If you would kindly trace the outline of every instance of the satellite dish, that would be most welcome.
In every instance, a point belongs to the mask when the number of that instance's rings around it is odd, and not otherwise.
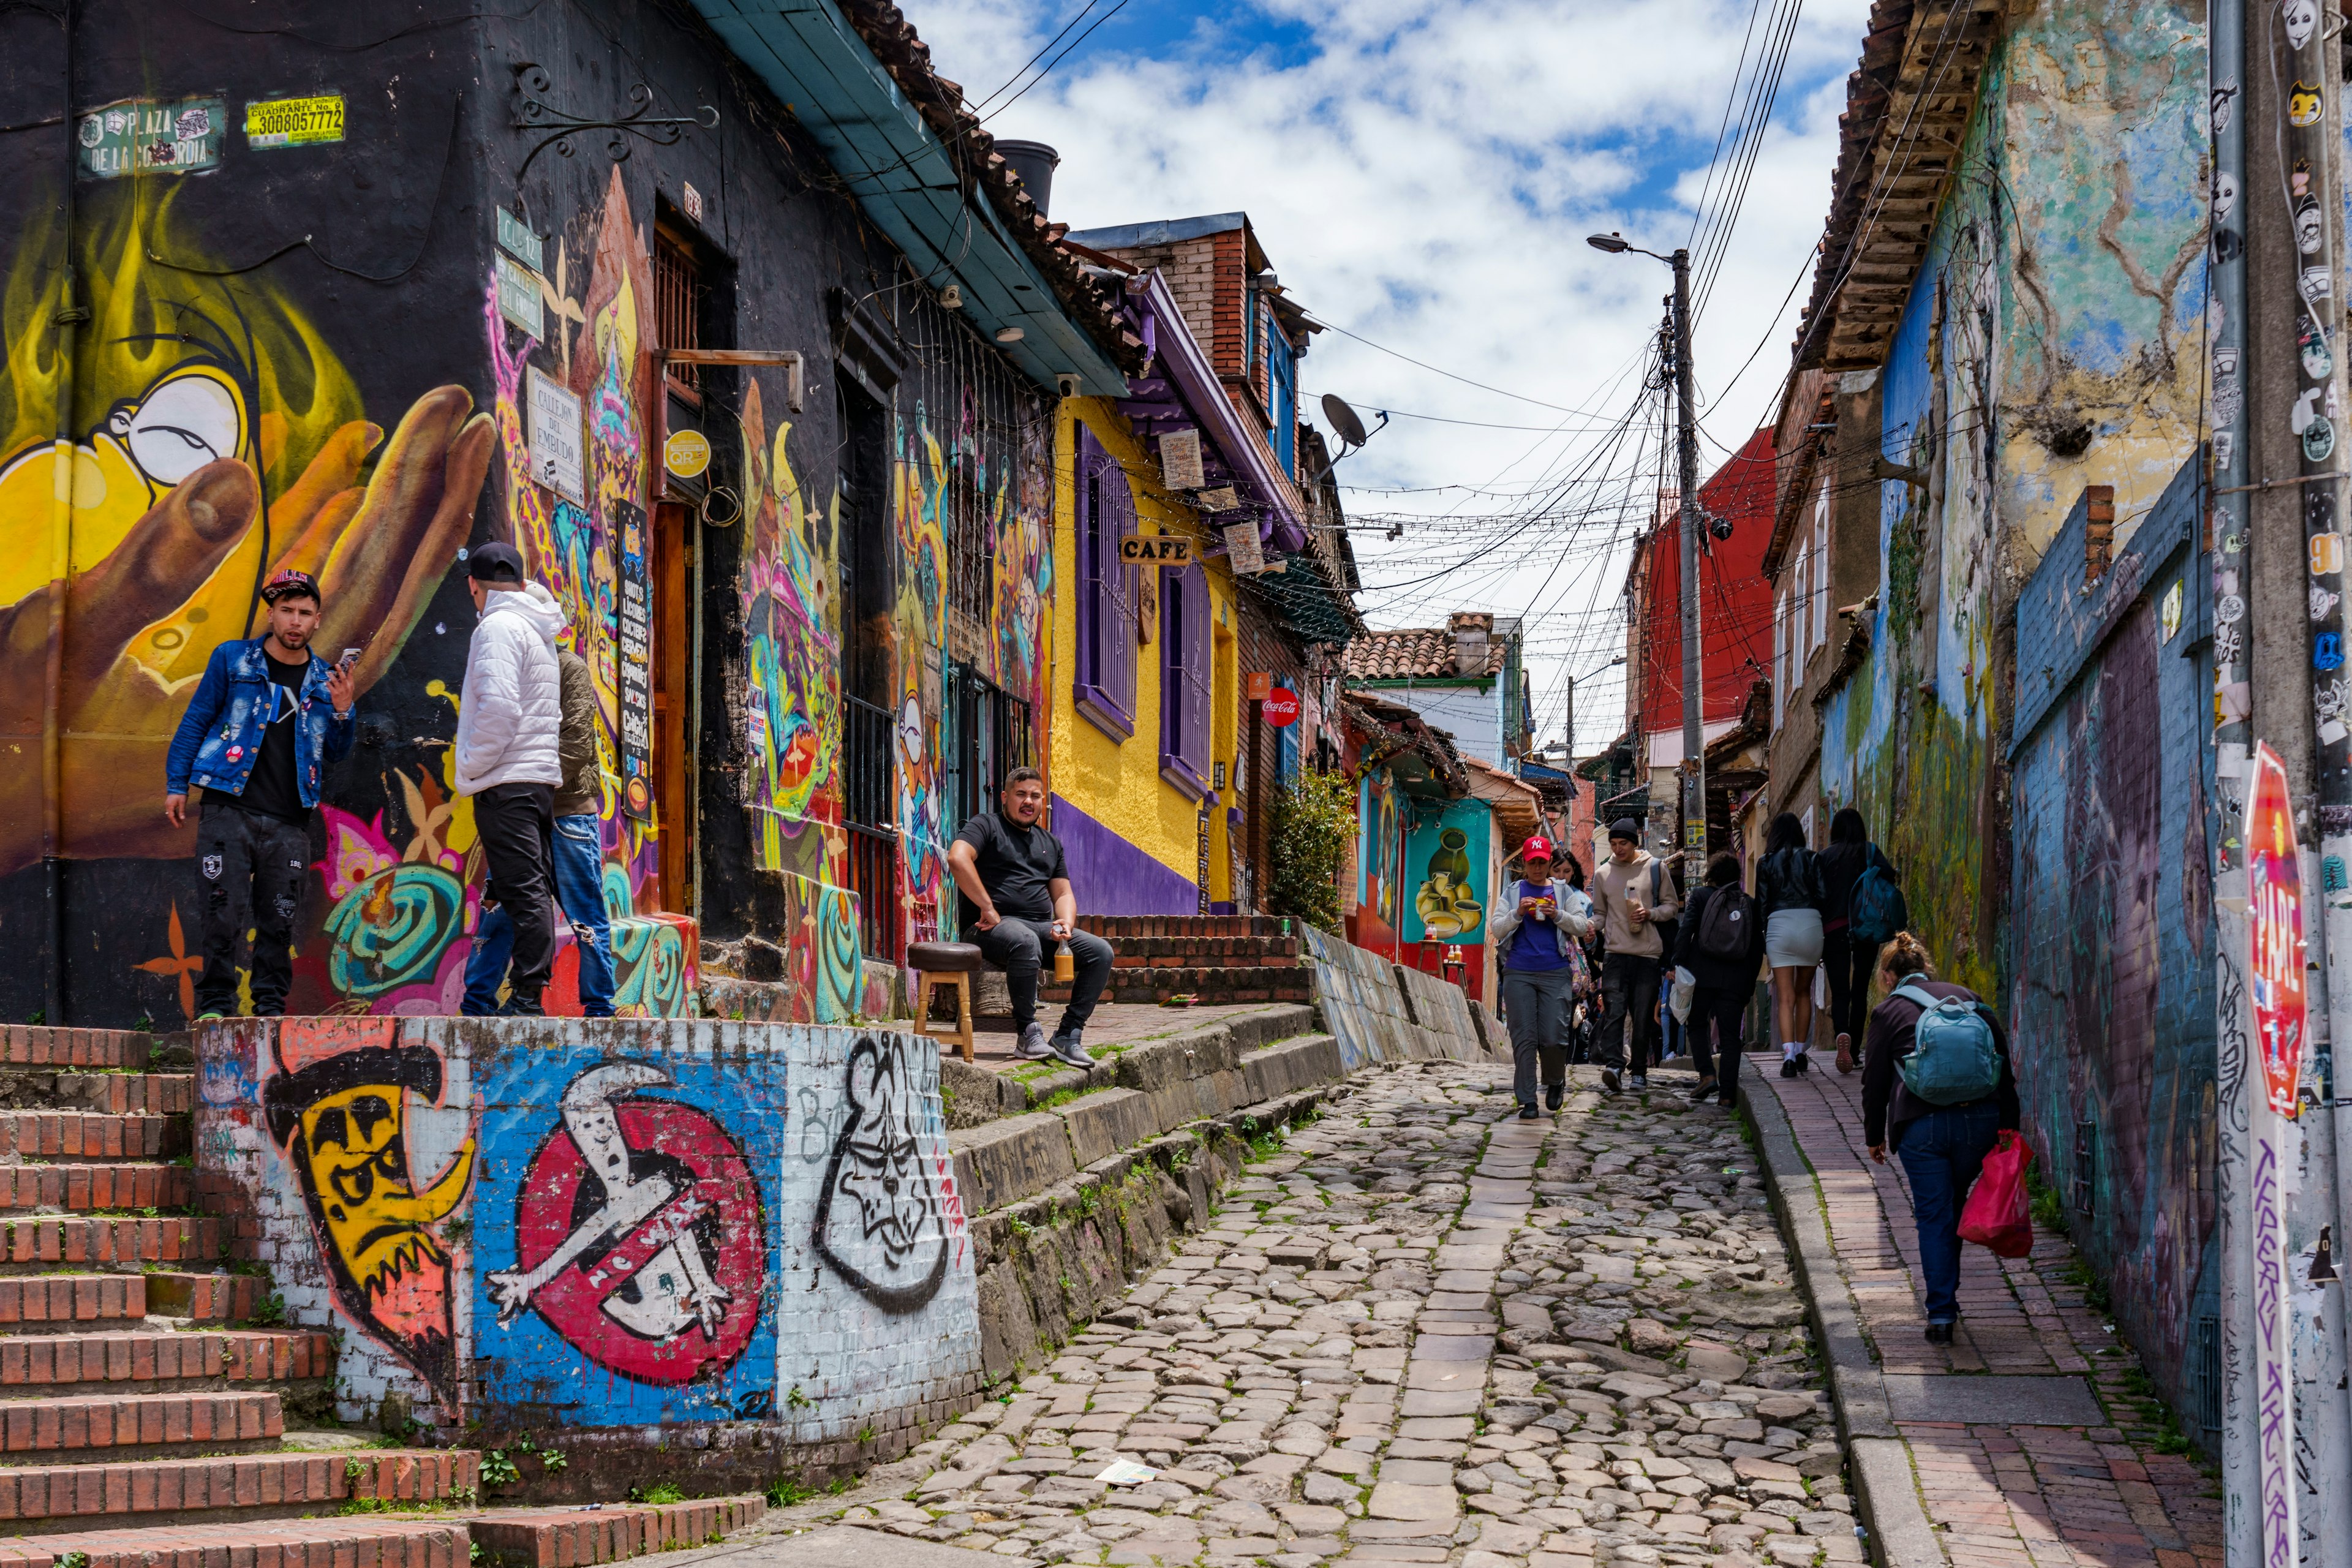
[[[1360,418],[1349,404],[1335,394],[1324,394],[1320,400],[1322,410],[1340,440],[1350,447],[1361,447],[1369,438],[1366,428]]]

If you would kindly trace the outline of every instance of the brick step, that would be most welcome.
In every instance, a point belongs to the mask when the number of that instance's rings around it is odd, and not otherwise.
[[[89,1112],[16,1110],[0,1111],[0,1163],[26,1161],[120,1162],[126,1160],[168,1160],[190,1152],[190,1119],[184,1116],[120,1115]]]
[[[185,1036],[158,1037],[142,1032],[7,1025],[0,1026],[0,1068],[39,1066],[144,1070],[156,1057],[184,1057],[188,1050]]]
[[[242,1452],[277,1444],[284,1430],[279,1395],[274,1392],[204,1392],[163,1394],[81,1394],[0,1401],[0,1455],[12,1464],[39,1458],[54,1465],[173,1457],[172,1450],[190,1444]]]
[[[158,1271],[144,1275],[146,1311],[157,1315],[209,1323],[250,1321],[269,1292],[269,1281],[258,1276]]]
[[[236,1331],[124,1332],[20,1336],[0,1339],[0,1398],[39,1389],[96,1384],[188,1383],[202,1380],[218,1385],[240,1383],[299,1381],[331,1377],[336,1364],[333,1336],[318,1331],[258,1330]]]
[[[57,1568],[60,1563],[86,1568],[467,1568],[472,1542],[466,1523],[458,1520],[357,1517],[312,1520],[248,1521],[72,1532],[54,1536],[0,1539],[0,1568]]]
[[[1177,994],[1190,994],[1205,1004],[1260,1002],[1306,1002],[1312,997],[1311,970],[1295,966],[1258,966],[1239,968],[1114,968],[1104,1000],[1118,1002],[1160,1002]],[[1068,988],[1048,985],[1040,990],[1044,999],[1056,1003],[1067,1000]]]
[[[202,1516],[236,1511],[247,1520],[289,1516],[356,1499],[402,1502],[469,1502],[479,1489],[479,1454],[472,1450],[377,1450],[345,1453],[289,1453],[122,1463],[0,1468],[0,1531],[43,1534],[87,1527],[89,1520],[170,1512],[182,1523],[201,1522]]]
[[[193,1074],[58,1070],[46,1068],[0,1072],[0,1109],[18,1109],[92,1111],[114,1115],[167,1116],[190,1113],[194,1107]]]
[[[189,1208],[194,1202],[194,1172],[188,1168],[161,1163],[128,1163],[58,1165],[0,1165],[0,1211],[73,1211]]]
[[[52,1332],[63,1327],[143,1321],[149,1310],[153,1282],[162,1276],[84,1274],[0,1277],[0,1333]]]
[[[1113,942],[1134,938],[1278,938],[1284,934],[1285,920],[1274,916],[1161,916],[1121,917],[1080,915],[1079,927]],[[1292,939],[1297,939],[1297,923],[1289,921]]]
[[[1139,939],[1114,943],[1114,964],[1118,967],[1147,966],[1166,967],[1239,967],[1297,966],[1300,962],[1295,939],[1247,939],[1186,941]]]
[[[102,1268],[172,1262],[210,1262],[222,1257],[227,1222],[212,1216],[174,1216],[150,1218],[43,1215],[0,1218],[0,1272],[28,1273],[63,1265]]]
[[[496,1509],[485,1510],[471,1520],[472,1540],[481,1550],[481,1563],[499,1568],[572,1568],[709,1543],[754,1524],[765,1514],[765,1499],[753,1495],[660,1505],[624,1504],[592,1510],[572,1507]]]

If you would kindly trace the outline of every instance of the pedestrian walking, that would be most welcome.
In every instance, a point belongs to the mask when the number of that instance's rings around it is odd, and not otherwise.
[[[1597,917],[1588,889],[1588,877],[1580,862],[1572,854],[1559,857],[1556,866],[1556,883],[1565,883],[1562,904],[1584,921],[1584,932],[1578,942],[1570,1009],[1570,1060],[1572,1066],[1589,1062],[1592,1038],[1596,1032],[1601,996]]]
[[[1741,887],[1741,868],[1736,856],[1719,852],[1709,860],[1705,885],[1693,891],[1685,908],[1675,962],[1696,978],[1685,1027],[1700,1080],[1688,1097],[1696,1103],[1713,1097],[1726,1109],[1736,1104],[1738,1073],[1743,1048],[1743,1019],[1764,954],[1764,923],[1755,900]]]
[[[1895,868],[1869,837],[1864,818],[1857,809],[1846,806],[1834,813],[1830,825],[1830,843],[1819,855],[1823,889],[1824,963],[1826,972],[1838,1071],[1849,1075],[1858,1068],[1853,1042],[1863,1035],[1870,1009],[1870,985],[1885,942],[1875,934],[1857,929],[1852,920],[1854,887],[1866,870],[1876,870],[1894,879]]]
[[[1928,1342],[1951,1343],[1958,1318],[1960,1242],[1957,1228],[1968,1194],[2000,1131],[2019,1127],[2020,1108],[2005,1032],[1999,1019],[1965,986],[1937,980],[1923,942],[1906,930],[1888,942],[1881,971],[1892,994],[1870,1014],[1863,1074],[1864,1131],[1871,1159],[1884,1165],[1890,1145],[1899,1156],[1908,1179],[1920,1247]]]
[[[591,668],[569,645],[569,628],[558,639],[561,714],[558,752],[562,781],[553,797],[550,863],[555,898],[572,931],[578,958],[577,988],[583,1016],[612,1017],[614,980],[610,942],[610,917],[604,899],[601,822],[603,790],[597,699]],[[462,1011],[468,1016],[496,1013],[515,942],[516,925],[501,905],[487,909],[478,925],[467,966]],[[534,596],[549,593],[535,583],[525,589]]]
[[[1654,923],[1679,914],[1679,901],[1664,863],[1639,847],[1640,825],[1631,817],[1615,820],[1609,830],[1611,855],[1591,879],[1591,895],[1606,946],[1601,983],[1605,1007],[1596,1050],[1602,1066],[1603,1089],[1613,1095],[1629,1066],[1631,1088],[1647,1089],[1647,1069],[1656,1041],[1660,970],[1666,949]]]
[[[323,607],[319,584],[310,574],[288,569],[273,575],[261,590],[269,628],[263,636],[215,647],[167,752],[165,816],[174,827],[184,826],[190,788],[204,790],[197,839],[198,868],[206,888],[201,920],[202,968],[194,996],[197,1022],[234,1016],[238,1006],[237,944],[249,928],[249,993],[255,1016],[281,1016],[292,975],[292,927],[310,856],[310,821],[320,802],[322,767],[348,752],[352,742],[354,647],[331,665],[310,648]]]
[[[1823,956],[1823,892],[1818,856],[1806,845],[1803,826],[1795,815],[1784,812],[1775,816],[1768,834],[1767,851],[1759,867],[1757,896],[1765,921],[1766,960],[1771,970],[1777,1042],[1784,1057],[1780,1074],[1786,1079],[1807,1071],[1807,1052],[1813,1026],[1812,976]]]
[[[494,902],[514,927],[506,1014],[539,1016],[553,964],[555,940],[550,868],[556,785],[562,784],[561,672],[554,644],[565,623],[562,609],[543,585],[524,584],[521,558],[510,545],[494,542],[471,551],[467,584],[479,616],[469,647],[455,746],[455,782],[457,793],[471,799],[475,826],[488,861],[487,902]]]
[[[1590,929],[1589,901],[1552,878],[1553,846],[1547,837],[1528,837],[1519,852],[1524,870],[1494,918],[1492,934],[1502,963],[1501,995],[1513,1050],[1515,1096],[1521,1120],[1535,1120],[1539,1068],[1546,1110],[1558,1112],[1565,1100],[1569,1019],[1582,938]]]

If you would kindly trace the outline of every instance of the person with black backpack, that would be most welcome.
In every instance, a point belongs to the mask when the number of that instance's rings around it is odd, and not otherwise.
[[[1754,900],[1741,887],[1741,868],[1735,855],[1717,852],[1708,863],[1705,885],[1694,891],[1684,910],[1675,962],[1696,978],[1685,1029],[1700,1080],[1688,1098],[1696,1104],[1714,1096],[1725,1109],[1736,1105],[1738,1071],[1743,1048],[1743,1015],[1753,992],[1764,951],[1763,921]]]
[[[1807,1055],[1814,1023],[1811,981],[1822,956],[1824,895],[1818,856],[1807,846],[1805,827],[1794,814],[1784,812],[1776,815],[1768,832],[1767,852],[1759,865],[1756,893],[1765,922],[1766,960],[1771,968],[1775,1028],[1783,1058],[1780,1072],[1783,1078],[1801,1076],[1808,1068]]]
[[[1863,1035],[1869,1012],[1871,982],[1885,943],[1908,921],[1895,868],[1869,838],[1863,814],[1851,806],[1839,809],[1831,820],[1829,846],[1819,856],[1825,897],[1823,964],[1826,972],[1838,1071],[1849,1075],[1857,1069],[1853,1042]]]
[[[1893,935],[1880,970],[1892,993],[1870,1016],[1863,1078],[1864,1132],[1871,1160],[1884,1165],[1890,1143],[1899,1155],[1908,1180],[1919,1239],[1928,1342],[1952,1343],[1958,1314],[1960,1242],[1957,1228],[1968,1194],[2000,1131],[2018,1128],[2021,1110],[2005,1034],[1998,1018],[1966,987],[1937,980],[1923,942],[1905,930]]]

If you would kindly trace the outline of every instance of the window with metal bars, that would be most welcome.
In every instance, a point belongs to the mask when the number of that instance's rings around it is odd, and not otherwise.
[[[699,265],[691,247],[667,230],[656,229],[654,258],[655,325],[657,343],[665,350],[701,348],[699,327],[704,292]],[[701,392],[698,366],[666,363],[666,380],[668,390],[694,406],[699,406]]]
[[[1162,671],[1161,689],[1161,770],[1163,776],[1194,800],[1205,795],[1210,785],[1209,738],[1211,663],[1209,596],[1204,574],[1197,563],[1179,574],[1164,574],[1160,591]]]
[[[1122,467],[1083,426],[1079,426],[1076,472],[1080,573],[1078,645],[1075,683],[1077,706],[1097,726],[1121,742],[1134,733],[1136,569],[1119,559],[1119,539],[1137,531],[1133,496]]]
[[[2097,1144],[2095,1121],[2079,1120],[2075,1125],[2073,1184],[2073,1206],[2077,1213],[2085,1215],[2094,1215],[2095,1206]]]
[[[961,451],[953,460],[945,492],[942,522],[948,553],[950,605],[964,615],[982,636],[992,635],[994,622],[994,572],[997,524],[974,469],[973,455]]]

